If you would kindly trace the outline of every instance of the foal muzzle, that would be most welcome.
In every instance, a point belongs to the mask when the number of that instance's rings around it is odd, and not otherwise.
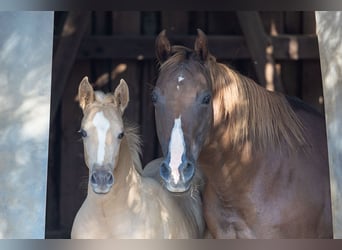
[[[90,176],[90,183],[94,192],[98,194],[104,194],[109,192],[114,183],[114,177],[112,173],[110,171],[106,170],[96,170],[92,172]]]

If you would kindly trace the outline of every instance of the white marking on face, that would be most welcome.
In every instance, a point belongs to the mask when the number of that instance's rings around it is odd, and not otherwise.
[[[105,155],[105,149],[106,135],[108,130],[110,126],[110,124],[106,117],[104,115],[102,111],[97,113],[96,113],[93,119],[93,124],[95,127],[97,132],[98,138],[97,158],[97,163],[101,165],[103,163]]]
[[[185,78],[181,75],[179,76],[178,77],[178,81],[179,83],[183,81]]]
[[[176,119],[175,119],[173,128],[171,133],[171,137],[169,145],[170,158],[170,162],[171,174],[176,184],[179,181],[180,177],[178,169],[182,162],[182,156],[185,152],[185,146],[184,137],[181,125],[181,117],[180,117]]]

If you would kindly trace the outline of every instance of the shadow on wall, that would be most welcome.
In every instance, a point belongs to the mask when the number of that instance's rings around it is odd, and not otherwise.
[[[0,103],[0,191],[0,238],[44,238],[45,224],[46,182],[48,150],[49,123],[52,55],[53,21],[53,12],[0,12],[0,19]]]
[[[329,155],[329,159],[331,182],[331,188],[334,230],[334,238],[342,238],[342,215],[340,211],[342,211],[342,198],[340,190],[342,190],[342,170],[341,166],[342,162],[342,142],[341,138],[342,118],[342,41],[342,12],[316,12],[317,28],[317,33],[318,37],[322,72],[326,120],[327,124],[327,131]]]

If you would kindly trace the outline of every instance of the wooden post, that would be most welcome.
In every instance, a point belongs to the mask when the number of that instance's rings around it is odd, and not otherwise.
[[[342,124],[342,44],[342,12],[315,12],[317,25],[316,29],[318,37],[323,83],[323,88],[327,130],[329,160],[331,187],[333,222],[334,238],[342,238],[342,151],[342,142],[341,138]]]
[[[245,37],[245,41],[250,52],[253,62],[254,62],[257,75],[260,84],[270,90],[275,90],[283,92],[283,87],[279,76],[276,69],[273,57],[274,49],[270,37],[266,34],[258,12],[246,11],[236,12],[243,32]]]
[[[85,12],[73,12],[72,10],[69,14],[64,25],[62,34],[62,38],[59,42],[58,47],[53,59],[52,88],[51,113],[52,122],[54,119],[60,104],[61,98],[63,94],[65,86],[72,68],[73,67],[80,44],[85,32],[88,27],[89,22],[91,13],[89,11]]]

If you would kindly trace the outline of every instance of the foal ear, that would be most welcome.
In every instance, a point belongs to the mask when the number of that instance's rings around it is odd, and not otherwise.
[[[197,29],[197,33],[198,33],[197,37],[195,41],[194,49],[197,54],[200,58],[201,60],[206,61],[208,54],[208,44],[207,37],[203,31],[201,29]]]
[[[129,100],[129,89],[127,84],[125,80],[123,79],[121,79],[119,84],[116,88],[114,92],[114,103],[119,107],[122,112],[124,112],[128,104]]]
[[[90,104],[94,102],[95,97],[94,96],[94,92],[93,88],[89,82],[87,76],[85,76],[82,80],[79,85],[78,92],[78,96],[79,104],[83,111],[84,111],[86,107]]]
[[[171,50],[171,46],[169,41],[167,37],[166,36],[166,30],[162,30],[158,36],[157,35],[155,46],[156,56],[160,64],[164,62],[169,58]]]

